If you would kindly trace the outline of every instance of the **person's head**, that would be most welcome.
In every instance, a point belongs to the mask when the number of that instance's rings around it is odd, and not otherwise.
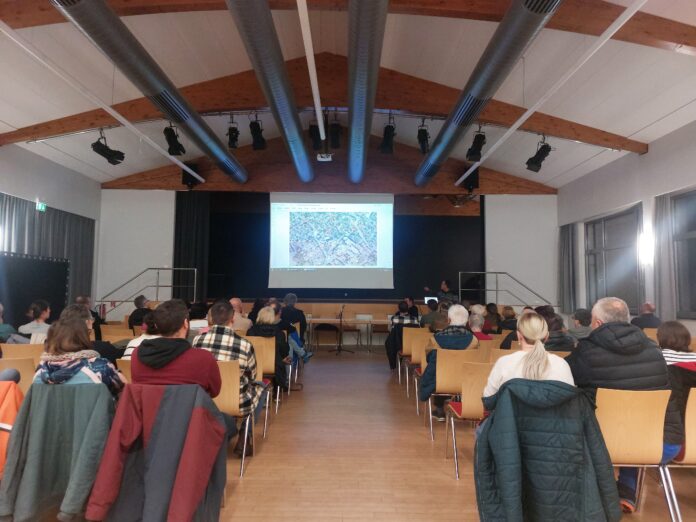
[[[486,309],[484,305],[480,304],[472,304],[469,309],[469,313],[473,315],[479,315],[484,316],[486,311]]]
[[[91,308],[91,297],[89,296],[78,296],[75,301],[76,304],[84,305],[88,308]]]
[[[572,318],[574,322],[576,327],[581,326],[586,326],[584,327],[590,326],[592,320],[592,316],[590,311],[584,308],[579,308],[573,313]]]
[[[29,310],[32,318],[36,321],[45,322],[49,317],[51,312],[50,305],[47,301],[43,300],[37,300],[32,302]]]
[[[232,297],[229,301],[229,303],[237,314],[242,314],[243,312],[243,304],[241,299],[237,297]]]
[[[192,320],[202,320],[207,318],[207,314],[208,310],[206,303],[201,302],[197,302],[191,304],[189,311],[189,318]]]
[[[427,301],[427,306],[429,310],[433,312],[438,310],[438,303],[436,300],[432,299],[431,299]]]
[[[452,303],[448,300],[442,300],[438,302],[438,309],[440,313],[447,313]]]
[[[498,305],[495,303],[488,303],[485,308],[486,310],[486,314],[491,316],[495,316],[498,315]]]
[[[448,321],[450,325],[457,326],[466,326],[469,318],[469,314],[467,310],[462,305],[458,304],[453,304],[448,310]]]
[[[189,330],[189,313],[185,302],[179,299],[173,299],[162,303],[154,310],[153,314],[156,327],[162,337],[171,338],[186,338]]]
[[[92,350],[92,344],[89,338],[89,333],[84,320],[75,318],[67,318],[56,321],[48,330],[45,348],[46,352],[50,354],[59,354],[69,352],[75,352],[83,350]]]
[[[485,320],[483,316],[479,315],[471,315],[469,318],[469,326],[472,332],[481,332]]]
[[[666,321],[659,326],[657,332],[657,337],[658,343],[661,348],[684,352],[691,352],[690,346],[691,340],[691,336],[689,330],[681,323],[677,321]]]
[[[133,301],[136,308],[145,308],[148,306],[149,300],[142,294],[138,296]]]
[[[296,304],[298,300],[297,295],[293,293],[288,293],[284,296],[283,300],[284,304],[289,307],[294,307]]]
[[[529,312],[520,316],[517,322],[517,337],[522,349],[528,352],[524,359],[523,374],[523,378],[535,380],[542,380],[549,366],[546,350],[543,343],[548,339],[549,332],[547,322],[542,316],[534,312]]]
[[[214,303],[211,308],[210,313],[213,324],[221,326],[227,326],[231,324],[233,320],[236,311],[231,302],[223,301]]]
[[[88,330],[91,330],[93,325],[94,320],[87,306],[83,304],[73,304],[64,308],[60,315],[59,320],[82,320],[86,325]]]
[[[406,301],[400,301],[398,305],[398,310],[400,314],[407,314],[409,310],[409,306]]]
[[[655,305],[649,302],[646,302],[641,305],[640,310],[640,314],[654,314],[656,310]]]
[[[159,335],[159,331],[155,322],[154,312],[147,312],[143,318],[143,323],[142,327],[145,334],[150,335]]]
[[[449,292],[451,287],[451,281],[449,280],[442,280],[441,282],[440,289],[444,292]]]
[[[542,305],[535,308],[534,309],[535,312],[543,317],[548,320],[549,319],[555,315],[555,311],[552,305]]]
[[[276,320],[276,315],[275,310],[273,306],[267,306],[262,308],[259,312],[257,317],[256,324],[275,324]]]
[[[507,305],[503,307],[502,315],[505,320],[510,320],[515,319],[516,315],[514,308],[511,306]]]
[[[591,312],[592,318],[591,326],[593,330],[605,324],[617,322],[620,323],[628,323],[630,315],[628,305],[622,299],[614,297],[607,297],[598,300],[593,307]]]
[[[407,296],[409,297],[405,297],[404,300],[408,305],[410,307],[414,306],[414,301],[413,297]]]
[[[558,314],[555,314],[546,319],[548,327],[549,332],[563,331],[564,327],[564,322],[562,317]]]
[[[268,300],[267,304],[270,305],[272,305],[278,302],[278,299],[275,297],[270,297]]]
[[[266,304],[267,300],[264,298],[256,298],[253,304],[252,310],[256,312],[257,312],[263,308]]]
[[[282,307],[281,303],[276,301],[276,302],[271,305],[275,313],[276,317],[276,322],[280,320],[280,316],[282,311]]]
[[[534,308],[530,306],[527,306],[523,307],[522,313],[524,313],[526,311],[534,311]]]

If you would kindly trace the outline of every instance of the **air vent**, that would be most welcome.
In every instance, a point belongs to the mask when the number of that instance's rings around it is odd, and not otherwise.
[[[429,164],[423,167],[422,168],[422,174],[425,179],[429,179],[435,176],[439,170],[441,166],[435,163],[429,163]]]
[[[72,7],[82,2],[82,0],[51,0],[51,1],[55,6],[62,7]]]
[[[185,108],[180,105],[175,98],[172,97],[166,90],[156,95],[148,96],[148,97],[162,113],[166,115],[168,119],[178,123],[182,122],[188,119],[188,113]]]
[[[547,14],[555,10],[558,6],[562,0],[525,0],[524,6],[529,10],[535,13],[540,14]]]
[[[479,113],[488,101],[488,99],[478,99],[469,95],[457,106],[456,111],[452,115],[452,125],[467,127]]]

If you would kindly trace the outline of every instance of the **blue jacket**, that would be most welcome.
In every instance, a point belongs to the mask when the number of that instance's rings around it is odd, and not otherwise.
[[[466,329],[455,327],[449,327],[434,336],[436,341],[441,348],[455,350],[465,350],[471,345],[473,338],[473,334]],[[422,401],[427,401],[431,394],[434,393],[436,384],[436,374],[437,352],[438,351],[434,350],[427,354],[427,366],[422,376],[419,392],[419,399]]]

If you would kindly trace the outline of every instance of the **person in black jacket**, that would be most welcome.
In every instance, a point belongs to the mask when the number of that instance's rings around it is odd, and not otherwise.
[[[634,390],[657,390],[670,388],[667,366],[661,352],[656,344],[645,335],[641,329],[629,323],[629,312],[627,304],[619,298],[608,297],[599,300],[592,309],[592,332],[587,338],[580,340],[576,348],[566,359],[571,368],[576,385],[592,392],[599,388]],[[618,485],[622,508],[626,513],[635,511],[637,481],[637,468],[620,468]],[[665,448],[663,455],[663,463],[671,460],[677,455]],[[667,415],[665,422],[672,425],[679,420]]]
[[[303,311],[295,307],[298,300],[297,295],[293,293],[287,293],[283,300],[284,305],[281,311],[281,319],[293,325],[299,323],[300,327],[299,336],[304,344],[305,339],[305,335],[307,328],[307,322],[306,317]]]
[[[640,315],[634,318],[630,323],[642,329],[649,328],[658,328],[662,322],[660,318],[655,315],[655,307],[652,303],[646,302],[640,306]]]
[[[564,327],[563,318],[559,315],[554,313],[551,317],[545,317],[549,330],[549,336],[545,344],[546,349],[549,351],[572,351],[575,347],[577,342],[575,338],[564,331]]]
[[[254,326],[247,331],[247,337],[255,336],[260,337],[271,337],[275,338],[276,353],[275,362],[275,377],[279,386],[283,387],[287,392],[288,380],[286,366],[292,362],[289,356],[289,345],[283,332],[276,322],[276,314],[273,306],[266,306],[259,311]]]

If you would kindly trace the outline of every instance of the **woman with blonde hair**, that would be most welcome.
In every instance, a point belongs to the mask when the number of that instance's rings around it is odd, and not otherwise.
[[[495,394],[506,381],[518,378],[533,380],[553,380],[575,385],[570,368],[564,359],[547,352],[543,343],[548,339],[549,332],[547,324],[544,318],[535,312],[531,312],[520,316],[517,325],[517,337],[521,350],[500,358],[495,364],[489,376],[487,384],[482,395],[487,397]]]
[[[288,384],[286,365],[291,363],[289,356],[289,346],[284,332],[278,326],[275,308],[272,306],[265,306],[259,310],[255,323],[247,332],[246,337],[256,336],[260,337],[275,338],[276,355],[275,376],[278,383],[282,388],[287,388]]]

